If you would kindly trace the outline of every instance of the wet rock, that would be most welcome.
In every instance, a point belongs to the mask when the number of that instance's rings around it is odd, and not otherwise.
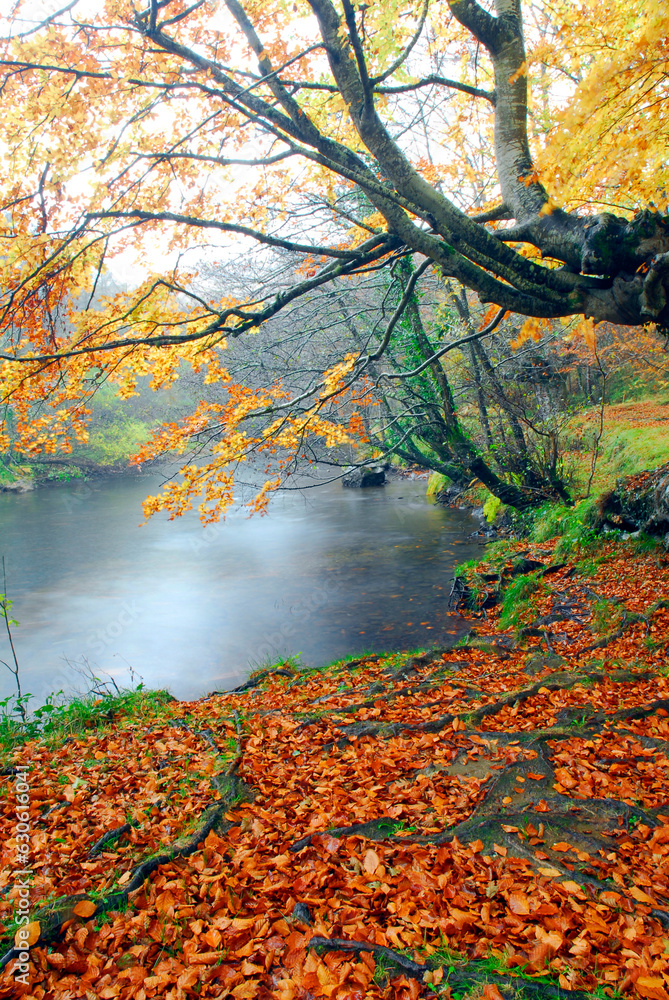
[[[437,493],[435,497],[436,502],[442,505],[449,506],[455,503],[464,491],[465,487],[453,484],[452,484]]]
[[[297,902],[291,915],[292,922],[296,922],[311,925],[314,921],[308,906],[302,902]]]
[[[365,467],[353,467],[346,473],[342,479],[342,486],[349,488],[364,488],[384,485],[386,481],[386,473],[387,467],[384,465],[374,465]]]

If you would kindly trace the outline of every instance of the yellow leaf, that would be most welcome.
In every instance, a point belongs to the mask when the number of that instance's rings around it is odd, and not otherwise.
[[[508,83],[512,86],[516,82],[522,77],[527,75],[527,64],[525,60],[519,67],[509,78]]]

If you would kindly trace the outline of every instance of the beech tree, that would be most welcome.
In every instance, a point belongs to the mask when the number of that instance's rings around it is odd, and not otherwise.
[[[6,19],[1,62],[4,115],[0,127],[3,154],[0,394],[15,416],[15,445],[28,453],[64,449],[86,433],[87,402],[106,379],[130,396],[143,375],[160,389],[190,365],[224,387],[224,402],[205,402],[182,424],[160,428],[138,460],[167,448],[185,451],[193,437],[206,431],[213,444],[203,462],[186,464],[182,479],[146,505],[181,513],[200,495],[202,517],[213,517],[232,500],[234,466],[254,454],[266,456],[272,472],[256,501],[260,507],[312,433],[329,445],[365,439],[360,409],[368,405],[370,372],[391,344],[399,313],[409,306],[416,285],[429,268],[492,306],[481,329],[458,333],[425,362],[491,334],[508,311],[527,317],[520,337],[539,337],[544,322],[557,319],[665,328],[669,323],[669,218],[667,214],[667,15],[658,3],[631,11],[619,0],[529,6],[531,52],[526,51],[521,0],[495,0],[493,11],[474,0],[297,0],[149,1],[148,7],[120,0],[96,4],[75,0],[36,23],[32,5],[18,0]],[[392,265],[401,257],[412,257],[416,269],[379,342],[343,356],[303,393],[293,397],[278,383],[259,391],[232,382],[225,369],[225,340],[246,335],[317,289]],[[223,256],[227,248],[277,247],[296,255],[296,279],[277,293],[259,287],[251,299],[229,292],[215,300],[197,291],[197,254],[206,240]],[[136,285],[127,293],[106,298],[95,293],[100,275],[119,257],[136,267]],[[537,499],[498,478],[504,498],[520,505]],[[333,400],[346,402],[346,421],[327,417]]]

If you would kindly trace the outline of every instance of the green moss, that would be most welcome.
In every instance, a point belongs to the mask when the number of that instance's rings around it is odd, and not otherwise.
[[[446,476],[439,473],[433,472],[429,477],[427,489],[427,496],[435,496],[451,484],[451,480]]]

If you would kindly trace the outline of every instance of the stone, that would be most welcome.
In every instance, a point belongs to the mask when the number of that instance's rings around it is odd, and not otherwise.
[[[602,523],[629,533],[631,537],[638,537],[637,532],[641,531],[653,534],[665,535],[669,526],[669,463],[654,470],[646,470],[618,480],[615,489],[600,498],[599,511]]]
[[[349,488],[365,488],[385,485],[386,479],[386,465],[373,465],[365,467],[354,467],[347,471],[342,480],[342,486]]]

